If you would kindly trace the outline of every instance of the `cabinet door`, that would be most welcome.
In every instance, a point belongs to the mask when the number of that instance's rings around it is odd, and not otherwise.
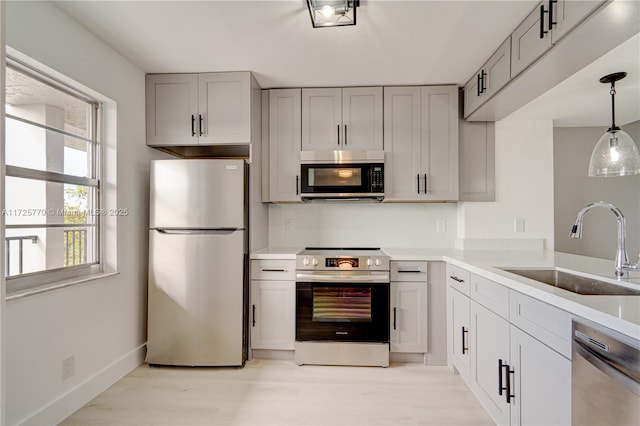
[[[392,201],[412,201],[418,199],[418,179],[420,171],[420,87],[384,87],[384,130],[385,150],[387,151],[385,169],[385,200]]]
[[[548,12],[547,5],[540,3],[524,21],[513,32],[511,38],[511,78],[515,77],[537,59],[551,47],[551,37],[549,32],[543,33],[548,30]]]
[[[428,286],[426,282],[391,282],[390,289],[390,298],[391,308],[390,312],[391,342],[390,348],[391,352],[400,352],[423,353],[427,352],[427,290]]]
[[[251,74],[247,72],[227,72],[222,73],[198,74],[199,114],[203,117],[200,132],[199,144],[218,144],[225,143],[246,144],[251,143]]]
[[[565,35],[585,18],[599,6],[605,0],[582,0],[578,1],[572,0],[558,0],[556,4],[551,4],[547,7],[554,7],[550,17],[555,22],[551,34],[552,43],[556,43]]]
[[[457,200],[458,196],[458,91],[456,86],[429,86],[421,88],[421,168],[420,177],[423,184],[420,199],[441,201],[448,200]]]
[[[469,382],[470,350],[469,330],[470,314],[470,301],[468,297],[449,285],[448,298],[448,307],[450,314],[449,320],[451,324],[449,334],[452,362],[465,382]]]
[[[506,84],[508,83],[511,77],[511,37],[508,37],[484,65],[483,68],[486,74],[484,78],[484,94],[485,96],[483,102],[496,93]]]
[[[474,76],[464,87],[464,117],[467,117],[480,106],[484,101],[485,96],[486,98],[486,93],[480,93],[480,79],[479,77],[482,70],[479,70]]]
[[[360,87],[358,88],[346,88],[342,89],[342,97],[343,149],[354,150],[383,150],[383,91],[382,87]]]
[[[511,366],[515,373],[512,387],[515,397],[512,401],[511,410],[511,425],[571,425],[571,361],[561,355],[516,327],[511,326]]]
[[[499,360],[504,364],[509,364],[509,322],[474,301],[471,301],[470,346],[473,349],[471,353],[471,375],[470,384],[474,392],[492,418],[499,425],[507,425],[510,421],[510,406],[506,401],[505,393],[499,394],[499,384],[502,379],[503,387],[506,383],[505,369],[499,370]]]
[[[460,119],[459,134],[459,201],[495,201],[495,126],[493,122],[471,122]]]
[[[146,78],[146,141],[149,146],[166,146],[193,145],[197,144],[198,88],[197,74],[148,74]]]
[[[301,124],[301,89],[271,89],[269,93],[269,184],[270,202],[285,202],[300,201],[299,189]]]
[[[334,150],[341,149],[343,136],[342,121],[342,89],[338,88],[321,88],[319,89],[302,89],[302,150]]]
[[[252,280],[251,285],[251,310],[250,314],[251,340],[251,349],[293,350],[295,343],[295,281],[272,281]]]

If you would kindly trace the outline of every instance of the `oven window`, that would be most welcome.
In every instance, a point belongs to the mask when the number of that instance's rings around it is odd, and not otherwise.
[[[350,167],[338,168],[314,168],[312,167],[308,169],[308,185],[312,187],[315,186],[362,186],[362,168],[354,168]]]
[[[312,320],[319,322],[371,322],[371,287],[313,287],[313,311]]]

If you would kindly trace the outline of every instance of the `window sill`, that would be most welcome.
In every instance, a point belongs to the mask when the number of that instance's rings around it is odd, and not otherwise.
[[[52,291],[98,280],[114,276],[119,274],[119,272],[103,272],[99,273],[72,278],[31,288],[7,293],[6,300],[7,302],[27,297]]]

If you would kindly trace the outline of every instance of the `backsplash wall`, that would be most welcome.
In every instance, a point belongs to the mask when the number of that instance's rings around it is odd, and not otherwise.
[[[439,248],[454,246],[456,235],[456,203],[430,204],[363,204],[344,202],[334,203],[289,204],[269,204],[269,247],[346,246]],[[437,232],[438,221],[444,221],[444,232]]]

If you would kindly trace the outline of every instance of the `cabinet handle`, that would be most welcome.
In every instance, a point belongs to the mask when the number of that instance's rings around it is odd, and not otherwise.
[[[300,176],[296,175],[296,185],[295,183],[296,189],[296,195],[299,195],[299,177]]]
[[[463,355],[467,353],[468,352],[468,348],[466,345],[466,341],[465,336],[468,332],[468,329],[467,331],[463,325],[462,328],[462,353]]]
[[[340,126],[338,123],[337,128],[337,144],[340,145]]]
[[[191,125],[192,137],[194,137],[196,136],[195,129],[195,115],[192,114],[191,117]]]
[[[553,4],[558,2],[557,1],[559,0],[549,0],[548,6],[549,10],[548,12],[549,16],[548,28],[550,32],[553,28],[553,25],[557,25],[557,21],[554,21],[553,12]]]
[[[397,273],[420,273],[423,271],[419,270],[397,270]]]
[[[274,269],[264,268],[260,270],[263,272],[287,272],[287,270],[285,269]]]
[[[480,96],[482,92],[481,89],[481,74],[477,74],[477,96]]]
[[[418,173],[417,176],[417,193],[420,194],[420,177]]]
[[[466,282],[462,279],[461,279],[454,275],[451,275],[450,278],[459,283],[463,283]]]
[[[347,126],[345,123],[344,128],[344,144],[346,147],[347,143]]]
[[[487,74],[486,73],[483,69],[481,72],[480,81],[480,94],[486,92],[486,88],[485,83],[486,83],[485,78]]]
[[[201,114],[199,114],[199,135],[202,136],[203,136],[203,118]]]
[[[549,12],[545,10],[544,5],[545,4],[541,4],[539,9],[540,13],[539,37],[538,38],[543,39],[545,35],[545,34],[549,32],[545,30],[544,19],[544,14]]]
[[[428,194],[429,193],[428,186],[427,174],[425,172],[424,176],[424,180],[425,184],[424,194]]]
[[[396,330],[396,321],[397,313],[397,309],[395,306],[393,309],[393,329]]]
[[[503,378],[502,374],[503,368],[507,366],[506,362],[504,365],[501,359],[498,359],[498,393],[501,397],[503,394],[503,390],[507,390],[506,389],[503,385]]]
[[[256,306],[254,303],[252,306],[252,327],[255,327],[256,321],[255,316]]]
[[[507,364],[504,365],[506,372],[506,388],[505,386],[506,394],[506,401],[509,405],[511,403],[511,399],[515,397],[515,396],[516,395],[511,392],[511,377],[512,373],[515,377],[515,370],[511,369],[511,366]]]

